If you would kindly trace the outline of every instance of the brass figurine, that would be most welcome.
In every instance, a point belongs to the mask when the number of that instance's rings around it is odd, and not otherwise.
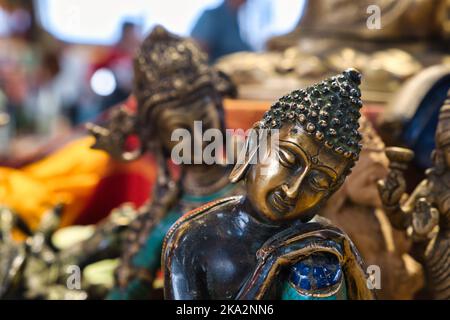
[[[163,249],[163,260],[165,283],[165,299],[367,299],[374,297],[367,286],[366,279],[357,250],[347,235],[315,215],[328,198],[341,186],[357,160],[361,149],[358,120],[362,106],[359,89],[360,75],[356,70],[348,70],[343,73],[303,90],[297,90],[279,99],[254,127],[257,135],[247,139],[244,161],[237,163],[230,176],[231,181],[238,182],[245,179],[246,195],[226,198],[212,202],[188,213],[175,223],[166,236]],[[259,139],[265,130],[269,130],[269,135],[274,135],[278,129],[279,145],[268,145],[261,158],[256,158],[259,149],[263,148],[264,139]]]
[[[125,242],[122,244],[120,265],[116,272],[116,285],[108,295],[108,299],[134,299],[159,298],[157,285],[155,279],[160,266],[161,248],[164,236],[169,228],[183,213],[216,199],[242,193],[241,187],[229,183],[228,176],[232,168],[221,164],[181,164],[178,179],[169,165],[172,149],[178,143],[171,139],[172,132],[181,127],[194,134],[194,121],[202,121],[204,131],[212,128],[221,130],[225,138],[224,110],[222,104],[222,96],[235,94],[235,88],[225,75],[208,66],[207,57],[192,40],[171,34],[158,25],[144,41],[137,53],[134,64],[135,78],[134,94],[137,100],[137,113],[132,113],[123,109],[114,113],[110,122],[104,127],[91,124],[90,129],[97,139],[96,147],[104,149],[119,159],[129,161],[148,151],[155,155],[158,166],[158,179],[150,202],[139,209],[136,219],[129,225]],[[131,151],[126,148],[127,139],[132,136],[137,136],[140,141],[139,147]]]
[[[380,194],[386,211],[393,226],[401,230],[406,230],[415,243],[415,250],[424,264],[427,289],[435,299],[450,299],[450,272],[448,266],[450,244],[449,239],[450,186],[450,99],[447,99],[440,111],[439,120],[435,138],[436,148],[432,155],[434,166],[426,172],[427,177],[415,189],[411,195],[405,195],[406,185],[404,171],[413,157],[412,151],[402,148],[389,148],[385,151],[391,162],[390,172],[385,180],[379,182]]]

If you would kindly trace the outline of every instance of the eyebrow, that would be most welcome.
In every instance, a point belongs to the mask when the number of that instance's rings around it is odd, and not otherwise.
[[[308,167],[311,163],[311,159],[308,156],[299,145],[291,141],[285,140],[280,139],[280,146],[283,145],[287,145],[288,148],[292,150],[292,148],[294,152],[299,155],[304,159],[306,159],[308,163]]]

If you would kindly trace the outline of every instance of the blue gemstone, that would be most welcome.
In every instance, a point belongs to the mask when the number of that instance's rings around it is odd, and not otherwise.
[[[299,284],[299,287],[304,290],[310,290],[311,288],[311,284],[308,278],[302,278]]]

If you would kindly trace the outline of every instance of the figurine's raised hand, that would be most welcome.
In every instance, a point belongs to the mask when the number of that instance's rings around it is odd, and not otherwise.
[[[389,166],[390,172],[384,181],[382,180],[378,181],[378,188],[383,205],[390,207],[398,205],[406,190],[406,184],[403,173],[407,168],[409,162],[414,158],[414,152],[409,149],[397,147],[388,147],[385,151],[386,155],[390,162]]]
[[[439,211],[435,208],[428,202],[426,198],[419,198],[416,202],[415,209],[412,214],[412,223],[413,231],[415,235],[421,237],[425,237],[432,231],[434,227],[438,225],[439,219]]]
[[[92,148],[106,151],[115,159],[123,161],[129,161],[134,160],[142,154],[142,146],[128,150],[128,142],[130,142],[129,138],[136,134],[136,116],[121,105],[119,108],[113,108],[108,116],[108,120],[104,127],[91,123],[86,124],[86,127],[90,134],[94,136],[96,140]]]
[[[399,204],[401,197],[405,193],[406,189],[406,182],[404,178],[403,173],[399,170],[391,170],[385,180],[378,180],[378,187],[380,195],[382,201],[385,206],[393,206]]]

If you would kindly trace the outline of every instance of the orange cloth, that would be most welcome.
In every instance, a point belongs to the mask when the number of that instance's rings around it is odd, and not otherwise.
[[[63,217],[62,225],[68,225],[77,217],[90,197],[93,191],[110,167],[109,157],[106,152],[90,149],[94,141],[93,137],[85,137],[71,143],[40,161],[20,169],[0,168],[0,205],[5,205],[16,211],[33,229],[37,226],[44,212],[58,203],[63,202],[66,206]]]

